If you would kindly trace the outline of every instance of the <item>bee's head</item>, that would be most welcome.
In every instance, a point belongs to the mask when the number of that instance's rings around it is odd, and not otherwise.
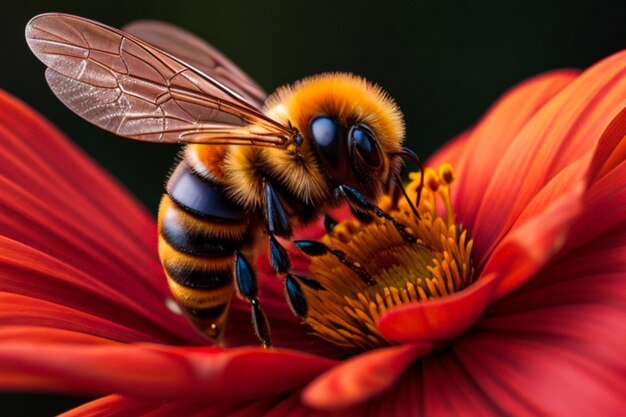
[[[335,187],[344,184],[358,189],[366,195],[377,195],[380,190],[380,184],[386,180],[389,162],[374,131],[364,123],[357,123],[346,125],[331,116],[316,116],[310,123],[308,135],[310,145],[316,155],[321,167]]]
[[[404,126],[402,114],[393,100],[379,87],[360,77],[343,73],[330,73],[308,78],[292,86],[279,89],[268,103],[282,107],[290,122],[299,130],[303,137],[302,151],[313,156],[317,165],[326,178],[328,185],[332,189],[344,184],[355,188],[366,196],[373,198],[379,196],[383,185],[388,182],[399,168],[400,162],[394,155],[401,150],[404,137]]]

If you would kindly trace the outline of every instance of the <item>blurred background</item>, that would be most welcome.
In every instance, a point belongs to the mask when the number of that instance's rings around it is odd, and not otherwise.
[[[212,43],[252,76],[269,92],[281,85],[324,71],[347,71],[359,74],[381,85],[396,99],[406,117],[409,145],[425,159],[449,139],[473,124],[504,91],[528,77],[547,70],[566,67],[585,68],[607,55],[626,47],[626,4],[623,0],[490,2],[464,1],[415,1],[402,5],[388,2],[346,1],[298,1],[290,0],[249,2],[220,0],[196,2],[164,0],[118,1],[110,0],[105,2],[53,1],[25,1],[5,3],[1,17],[0,38],[4,54],[0,61],[0,87],[19,97],[42,113],[115,176],[155,214],[163,188],[163,181],[177,151],[176,146],[146,144],[118,138],[88,124],[65,108],[51,93],[44,80],[44,67],[29,51],[24,40],[24,27],[30,18],[39,13],[54,11],[76,14],[119,27],[135,19],[165,20],[188,29]],[[11,393],[0,395],[3,416],[50,416],[89,400],[85,398]]]

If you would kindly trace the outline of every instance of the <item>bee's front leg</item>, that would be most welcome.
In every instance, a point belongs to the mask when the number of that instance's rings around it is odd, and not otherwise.
[[[285,274],[289,271],[291,264],[286,250],[278,241],[275,236],[290,237],[292,232],[288,216],[280,200],[270,184],[266,181],[265,190],[265,199],[264,218],[270,246],[270,261],[273,268],[277,273]],[[256,275],[252,266],[241,252],[235,252],[235,279],[239,294],[250,302],[254,331],[264,347],[271,347],[271,333],[268,320],[262,308],[258,295],[258,284]]]
[[[288,238],[292,237],[292,231],[287,213],[277,195],[270,184],[266,181],[265,188],[265,216],[266,228],[269,237],[270,253],[270,262],[273,268],[277,273],[285,274],[285,292],[287,301],[290,308],[296,317],[302,319],[306,319],[308,308],[307,302],[302,289],[303,285],[315,291],[325,291],[326,289],[318,282],[311,278],[299,275],[288,273],[291,265],[286,249],[278,242],[276,236]],[[327,215],[325,222],[327,228],[332,228],[337,223]]]

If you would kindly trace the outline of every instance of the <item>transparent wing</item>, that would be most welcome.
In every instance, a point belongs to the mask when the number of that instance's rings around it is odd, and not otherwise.
[[[26,27],[27,42],[34,53],[47,67],[46,78],[51,88],[60,100],[80,116],[102,128],[122,136],[145,141],[221,144],[243,144],[281,146],[289,142],[293,133],[291,129],[269,118],[237,92],[176,57],[124,32],[87,19],[65,14],[43,14],[32,19]]]
[[[236,91],[260,110],[267,97],[267,93],[248,75],[216,49],[197,36],[183,29],[164,22],[143,20],[133,22],[123,27],[122,30],[170,54],[179,58],[205,74]]]

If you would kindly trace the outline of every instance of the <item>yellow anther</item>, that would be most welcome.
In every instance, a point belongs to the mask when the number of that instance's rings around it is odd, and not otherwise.
[[[355,350],[363,350],[393,344],[379,333],[376,320],[388,310],[402,304],[444,297],[463,289],[472,283],[474,275],[471,259],[472,241],[454,222],[455,214],[450,197],[450,185],[454,180],[455,174],[451,164],[445,164],[436,170],[429,168],[425,170],[422,196],[417,207],[419,218],[408,207],[407,199],[401,198],[395,206],[389,196],[383,196],[376,204],[405,227],[405,231],[416,238],[415,244],[405,241],[390,221],[379,219],[364,223],[354,220],[341,222],[328,234],[321,239],[330,249],[341,251],[354,261],[353,267],[362,268],[374,278],[375,284],[370,286],[360,278],[357,272],[343,264],[333,255],[324,255],[313,258],[309,270],[315,280],[327,289],[323,293],[302,287],[308,306],[308,313],[305,320],[318,335],[331,342]],[[409,198],[416,201],[421,174],[410,174],[411,182],[405,186]],[[444,212],[437,209],[437,201],[443,203]]]
[[[431,168],[427,168],[425,174],[425,184],[431,191],[436,192],[438,189],[441,183],[437,172]]]
[[[415,182],[419,183],[421,178],[422,174],[421,172],[410,172],[408,175],[408,176],[411,181],[411,182]]]
[[[439,171],[439,175],[440,177],[446,185],[449,185],[455,180],[456,176],[455,172],[451,164],[447,163],[445,163],[440,166]]]

